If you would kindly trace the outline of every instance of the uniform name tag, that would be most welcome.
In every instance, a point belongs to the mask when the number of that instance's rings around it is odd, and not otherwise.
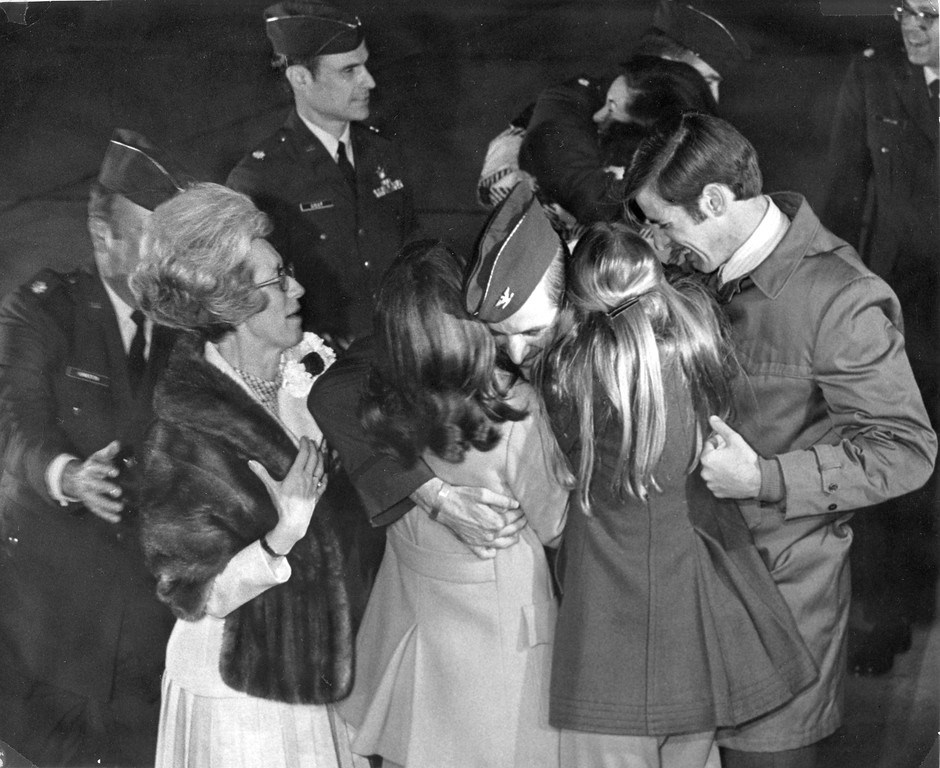
[[[334,202],[331,200],[323,200],[319,201],[316,201],[298,204],[301,212],[311,212],[330,208],[334,207]]]
[[[110,378],[106,376],[71,366],[66,367],[66,376],[71,378],[105,387],[110,387]]]

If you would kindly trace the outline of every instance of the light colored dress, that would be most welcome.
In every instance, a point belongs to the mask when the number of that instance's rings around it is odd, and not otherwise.
[[[424,458],[434,472],[449,484],[487,487],[518,499],[530,522],[514,546],[498,551],[495,559],[480,560],[444,526],[416,507],[388,528],[386,552],[357,638],[356,681],[351,695],[336,707],[358,730],[352,749],[361,754],[375,754],[407,768],[481,767],[494,768],[551,768],[558,765],[558,732],[548,725],[547,712],[553,633],[557,610],[543,544],[557,544],[564,521],[568,492],[554,476],[552,457],[557,448],[536,394],[528,384],[516,384],[511,393],[511,404],[529,409],[525,420],[502,424],[502,440],[489,452],[469,451],[462,463],[452,464],[428,454]]]
[[[204,617],[197,621],[177,620],[167,647],[155,768],[270,768],[275,767],[333,768],[368,767],[368,761],[351,753],[347,727],[331,705],[293,704],[258,698],[228,687],[221,678],[220,664],[225,616],[271,587],[289,580],[292,570],[286,558],[269,559],[257,540],[236,554],[212,584]],[[319,442],[322,434],[306,408],[306,397],[293,396],[283,387],[278,394],[279,417],[285,429],[296,441],[301,434]],[[211,343],[206,345],[206,359],[250,392]]]

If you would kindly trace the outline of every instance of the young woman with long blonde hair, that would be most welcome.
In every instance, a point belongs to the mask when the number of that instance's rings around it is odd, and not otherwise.
[[[710,296],[699,284],[687,280],[669,284],[650,246],[624,224],[595,224],[580,240],[569,265],[566,300],[556,345],[547,357],[542,375],[548,406],[559,441],[578,480],[564,536],[561,574],[563,589],[552,670],[550,722],[562,730],[561,766],[679,766],[687,768],[719,766],[714,730],[749,720],[786,702],[815,677],[815,667],[734,503],[714,499],[697,473],[697,460],[708,434],[708,417],[714,413],[728,419],[735,366]]]

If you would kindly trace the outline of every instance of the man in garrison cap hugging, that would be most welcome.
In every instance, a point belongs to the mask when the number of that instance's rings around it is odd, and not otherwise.
[[[134,448],[150,419],[153,385],[168,356],[174,335],[144,319],[126,282],[137,264],[142,234],[153,209],[184,186],[184,175],[164,153],[134,131],[116,129],[88,199],[88,224],[95,262],[64,274],[46,268],[8,296],[0,309],[0,446],[3,470],[0,497],[0,738],[39,766],[153,765],[164,654],[174,617],[157,599],[138,542],[135,508]]]
[[[527,521],[515,500],[479,487],[452,487],[436,477],[422,461],[407,469],[387,454],[377,452],[364,435],[357,419],[359,393],[370,368],[372,339],[364,339],[351,348],[348,354],[317,380],[307,403],[331,445],[337,448],[374,526],[390,524],[416,504],[451,531],[481,558],[493,557],[497,548],[511,547]],[[492,215],[483,234],[465,287],[467,311],[489,325],[501,350],[525,377],[529,374],[551,336],[564,289],[564,260],[567,250],[527,187],[519,184]]]
[[[259,207],[273,218],[272,244],[293,267],[306,292],[302,305],[305,330],[314,330],[337,347],[345,347],[355,337],[370,333],[374,296],[384,272],[414,226],[411,186],[394,145],[362,122],[370,115],[370,93],[376,84],[367,68],[368,54],[360,18],[316,0],[277,3],[264,10],[265,27],[275,55],[274,65],[282,69],[293,94],[294,107],[283,126],[248,153],[231,172],[226,184],[251,196]]]

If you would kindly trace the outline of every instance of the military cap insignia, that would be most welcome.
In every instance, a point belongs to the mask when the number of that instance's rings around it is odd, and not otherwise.
[[[496,302],[495,307],[501,309],[509,306],[516,294],[509,289],[511,288],[507,286]]]
[[[266,153],[262,150],[256,150],[252,152],[252,157],[257,160],[262,160],[266,157]]]
[[[37,280],[31,284],[31,289],[34,294],[40,295],[44,293],[48,290],[48,286],[46,282],[41,280]]]
[[[405,183],[400,179],[393,179],[389,178],[385,170],[382,166],[378,166],[375,171],[379,181],[379,186],[373,189],[372,191],[376,198],[381,198],[392,192],[403,189]]]
[[[542,207],[527,184],[520,183],[516,185],[490,217],[481,236],[471,273],[465,289],[466,311],[488,323],[499,323],[514,314],[530,297],[557,256],[564,253],[564,244],[552,227]],[[500,285],[507,287],[498,293]]]

